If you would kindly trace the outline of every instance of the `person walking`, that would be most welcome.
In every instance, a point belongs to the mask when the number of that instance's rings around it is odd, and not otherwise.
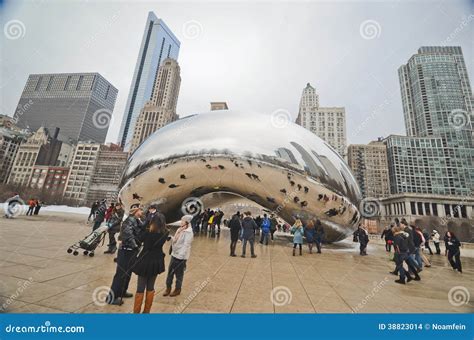
[[[230,256],[234,257],[238,256],[235,253],[236,247],[240,234],[242,227],[240,216],[240,212],[238,210],[235,215],[233,215],[229,223],[231,243],[230,244]]]
[[[271,239],[273,242],[274,238],[274,234],[276,231],[278,226],[278,222],[274,215],[272,214],[271,213],[270,219],[270,223],[271,223],[270,227]]]
[[[391,248],[393,243],[393,234],[392,229],[393,225],[389,225],[391,226],[387,226],[382,233],[381,238],[384,239],[385,239],[385,248],[387,252],[391,252]]]
[[[95,217],[95,215],[99,206],[99,201],[95,201],[95,203],[94,201],[91,207],[90,213],[88,217],[87,222],[89,223],[91,217],[93,217],[93,221]]]
[[[424,247],[426,249],[428,249],[430,255],[433,255],[433,251],[431,250],[429,241],[430,239],[430,235],[427,230],[428,229],[423,229],[422,233],[425,240]]]
[[[317,253],[321,254],[322,245],[323,240],[324,242],[325,233],[324,229],[320,220],[318,218],[315,223],[315,235],[314,239],[317,249]]]
[[[34,199],[30,199],[28,202],[28,205],[29,207],[26,214],[28,217],[28,215],[32,216],[35,208],[36,202]]]
[[[434,229],[431,235],[431,239],[433,240],[434,245],[436,249],[436,254],[439,255],[441,254],[440,245],[440,236],[438,232]]]
[[[449,231],[447,231],[444,238],[446,245],[446,253],[447,251],[448,260],[454,270],[456,270],[460,273],[462,273],[462,266],[460,256],[460,250],[461,244],[460,242],[453,232]]]
[[[109,222],[107,221],[111,218],[112,214],[113,210],[114,212],[115,203],[114,205],[113,201],[107,209],[105,215],[105,222]]]
[[[175,234],[171,239],[171,256],[166,281],[166,289],[163,295],[172,297],[180,295],[187,261],[190,255],[191,247],[194,235],[191,224],[192,215],[186,215],[181,218],[181,225],[177,230]],[[174,277],[176,277],[175,291],[171,292]]]
[[[133,272],[138,275],[137,284],[133,310],[134,313],[140,313],[143,302],[145,299],[143,313],[150,313],[155,292],[155,283],[157,276],[165,271],[165,263],[164,261],[165,255],[162,248],[168,237],[169,233],[163,220],[159,215],[154,215],[147,229],[142,235],[143,246],[137,257],[133,268]]]
[[[362,225],[363,224],[359,224],[358,229],[354,232],[354,236],[357,236],[360,246],[360,255],[362,256],[366,256],[367,254],[366,250],[369,242],[369,238],[368,233]]]
[[[422,262],[425,266],[426,267],[431,267],[431,263],[427,257],[425,256],[423,251],[426,243],[426,240],[423,232],[419,227],[415,227],[415,231],[421,239],[421,241],[419,255],[422,261]]]
[[[315,234],[315,226],[313,221],[312,220],[308,222],[306,228],[304,228],[304,233],[306,238],[307,244],[308,242],[309,253],[312,254],[313,244],[314,246]]]
[[[120,229],[124,214],[124,210],[121,204],[116,203],[110,217],[107,222],[108,230],[109,241],[108,248],[103,254],[114,254],[117,249],[117,242],[115,238],[115,235],[120,232]]]
[[[296,219],[296,220],[294,224],[291,229],[291,233],[293,236],[293,256],[295,256],[297,244],[299,247],[299,255],[302,256],[302,248],[303,238],[304,232],[303,225],[300,219]]]
[[[399,273],[399,279],[394,281],[400,284],[404,284],[413,280],[413,278],[408,271],[406,271],[403,265],[407,260],[409,255],[408,238],[408,233],[404,232],[401,227],[396,226],[392,228],[394,239],[394,250],[395,254],[394,258],[396,265],[395,271],[390,273]],[[419,276],[415,273],[415,280],[419,280]],[[409,267],[411,266],[407,263]],[[407,279],[407,281],[404,280]]]
[[[413,241],[415,246],[414,258],[420,268],[424,267],[423,266],[423,262],[421,256],[421,247],[424,242],[422,233],[417,230],[418,228],[414,225],[410,225],[409,228],[411,228],[413,237]]]
[[[41,200],[36,199],[35,202],[34,215],[38,215],[41,208],[44,203],[44,202],[39,201]]]
[[[255,231],[259,228],[251,216],[251,212],[248,211],[244,213],[245,216],[242,221],[242,241],[243,239],[242,253],[241,257],[244,258],[246,257],[246,249],[247,241],[250,245],[251,257],[256,259],[256,256],[254,251]]]
[[[262,235],[261,233],[260,243],[263,244],[268,245],[271,229],[271,222],[269,218],[267,216],[265,213],[261,223],[261,229]]]
[[[104,222],[107,209],[106,201],[105,199],[100,202],[99,206],[96,211],[94,221],[93,227],[93,231],[100,227],[100,225]]]
[[[133,296],[133,294],[127,292],[130,280],[133,265],[138,251],[142,229],[142,220],[144,213],[143,208],[137,205],[132,205],[128,216],[122,224],[119,238],[122,242],[118,251],[116,271],[112,283],[107,301],[109,304],[116,305],[120,305],[123,303],[122,298],[128,298]]]
[[[221,229],[221,225],[222,219],[224,215],[223,211],[222,211],[219,209],[218,208],[215,215],[215,219],[214,221],[217,228],[217,233],[219,236]]]

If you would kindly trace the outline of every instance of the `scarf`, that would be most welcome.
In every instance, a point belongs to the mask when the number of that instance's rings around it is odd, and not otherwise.
[[[179,240],[183,233],[189,226],[189,224],[184,225],[186,226],[182,226],[178,228],[174,236],[173,240],[173,244],[174,244]]]

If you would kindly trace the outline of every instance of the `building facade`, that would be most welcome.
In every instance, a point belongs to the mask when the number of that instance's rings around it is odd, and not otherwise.
[[[85,204],[91,180],[94,174],[96,164],[101,144],[95,143],[80,142],[77,145],[72,159],[69,173],[64,192],[64,198],[74,201],[78,204]]]
[[[181,81],[179,65],[175,59],[167,58],[159,68],[158,74],[151,99],[144,106],[139,115],[135,125],[130,150],[132,152],[155,131],[169,123],[178,119],[176,109],[180,86]]]
[[[387,156],[387,149],[385,144],[380,140],[378,141],[373,141],[366,145],[349,145],[348,150],[348,164],[352,170],[355,177],[361,189],[362,194],[364,198],[370,197],[375,198],[385,197],[390,194],[389,175]]]
[[[426,194],[470,196],[474,188],[474,152],[472,124],[472,94],[461,47],[421,47],[415,55],[411,57],[406,65],[402,65],[399,70],[400,85],[407,136],[389,136],[386,141],[389,165],[391,189],[392,194],[407,192]]]
[[[25,142],[28,136],[27,134],[4,127],[0,127],[0,183],[6,183],[8,179],[21,143]]]
[[[180,46],[180,42],[172,32],[166,25],[163,20],[157,18],[153,12],[149,12],[141,45],[124,114],[119,135],[119,143],[125,150],[129,150],[132,141],[135,125],[141,110],[147,101],[151,99],[158,74],[159,67],[166,58],[171,58],[177,60]]]
[[[9,175],[7,183],[26,186],[29,185],[33,170],[35,165],[56,165],[57,160],[63,143],[57,139],[59,132],[58,128],[55,129],[54,135],[51,136],[48,129],[41,127],[24,142],[19,147]]]
[[[309,82],[303,91],[300,102],[299,111],[296,123],[311,131],[330,145],[339,153],[342,158],[346,158],[347,146],[345,108],[343,107],[321,107],[319,104],[319,97],[314,87],[312,87]]]
[[[119,188],[119,183],[128,158],[128,152],[124,152],[120,146],[113,144],[108,145],[102,145],[99,151],[98,156],[93,175],[90,182],[87,197],[87,203],[89,206],[92,202],[105,199],[109,202],[113,202],[117,201]]]
[[[211,102],[210,105],[210,109],[211,111],[220,110],[227,110],[229,109],[227,103],[225,102]]]
[[[435,229],[443,236],[447,230],[453,231],[462,242],[471,242],[474,237],[474,197],[459,197],[429,194],[404,193],[394,195],[384,198],[379,201],[380,205],[379,231],[386,226],[394,222],[395,218],[401,219],[404,218],[410,223],[415,225],[430,232]]]
[[[69,171],[68,167],[57,166],[39,165],[35,165],[33,168],[32,175],[30,181],[29,186],[33,188],[47,190],[51,196],[55,196],[62,197],[63,193],[66,183]]]
[[[33,74],[29,76],[14,115],[15,122],[22,128],[27,128],[34,131],[41,127],[45,127],[51,130],[54,127],[60,127],[65,142],[73,141],[90,140],[103,143],[106,137],[118,91],[114,86],[98,73],[65,73],[63,74]]]

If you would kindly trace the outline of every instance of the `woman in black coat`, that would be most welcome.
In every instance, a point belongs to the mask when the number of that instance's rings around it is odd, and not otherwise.
[[[453,232],[449,231],[447,231],[444,238],[445,241],[448,260],[454,270],[456,270],[462,273],[462,267],[460,257],[460,248],[461,244],[460,242],[454,234]]]
[[[143,313],[149,313],[151,308],[155,291],[154,286],[157,276],[165,271],[165,255],[162,249],[163,245],[169,239],[169,231],[166,226],[164,219],[160,214],[156,214],[153,218],[146,232],[142,234],[141,239],[143,246],[137,257],[136,261],[133,267],[133,272],[138,275],[137,288],[134,306],[134,313],[140,313],[142,303],[145,296],[145,303]]]
[[[240,212],[238,212],[234,215],[233,215],[231,220],[229,223],[230,233],[231,237],[230,252],[230,256],[234,257],[236,256],[235,252],[237,243],[239,238],[242,226],[241,224],[240,217]]]

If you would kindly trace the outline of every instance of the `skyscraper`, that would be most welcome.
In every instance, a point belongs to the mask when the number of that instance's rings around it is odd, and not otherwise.
[[[309,130],[328,143],[345,159],[346,154],[346,145],[347,147],[346,136],[345,109],[344,107],[319,107],[319,97],[314,87],[313,88],[308,82],[307,85],[303,90],[300,102],[299,111],[296,123]]]
[[[22,128],[28,128],[33,132],[41,127],[45,127],[52,131],[58,126],[61,130],[61,137],[75,141],[88,140],[103,143],[106,137],[117,95],[117,89],[98,73],[66,73],[62,74],[33,74],[29,76],[13,118],[17,125]]]
[[[135,125],[141,110],[152,95],[158,74],[159,67],[166,58],[171,58],[177,60],[180,46],[180,42],[166,25],[163,20],[157,18],[153,12],[149,12],[141,45],[124,114],[119,135],[119,142],[121,146],[128,150],[132,139]]]
[[[473,98],[461,47],[421,47],[416,54],[409,59],[408,63],[399,67],[399,77],[407,136],[390,136],[386,139],[389,165],[391,190],[392,194],[406,192],[448,195],[471,195],[474,188],[474,152],[472,136],[472,106]]]
[[[151,99],[147,101],[140,114],[135,125],[133,137],[130,148],[131,153],[155,131],[167,124],[178,119],[176,112],[177,101],[179,93],[180,85],[181,81],[179,64],[173,59],[167,58],[160,67]]]

